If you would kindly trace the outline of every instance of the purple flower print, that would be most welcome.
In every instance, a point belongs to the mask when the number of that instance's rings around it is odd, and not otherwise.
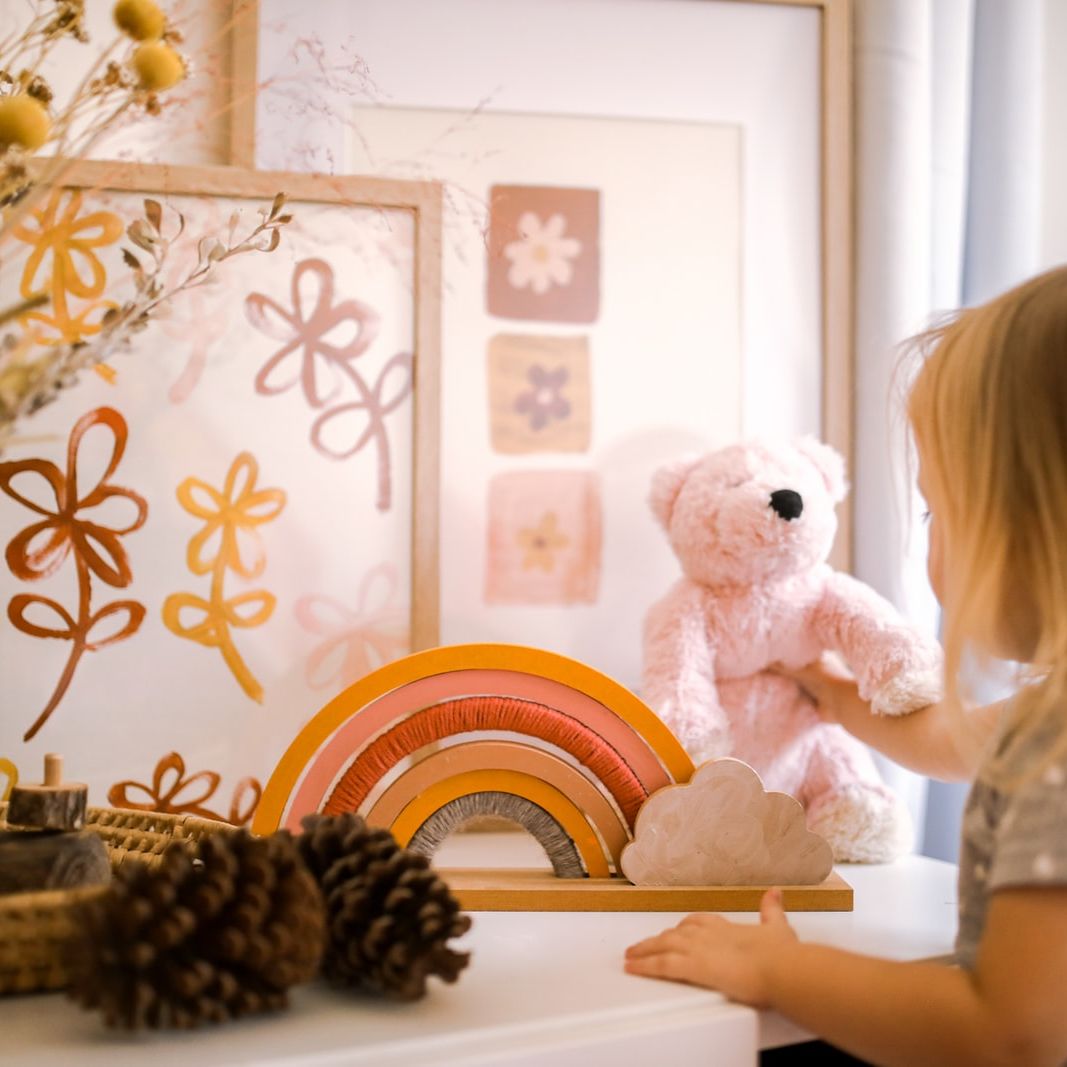
[[[531,388],[517,397],[513,408],[518,414],[529,414],[530,428],[535,431],[543,429],[551,419],[565,419],[571,412],[571,405],[562,395],[561,391],[570,376],[567,367],[558,367],[554,370],[548,370],[538,364],[530,365],[527,375]]]

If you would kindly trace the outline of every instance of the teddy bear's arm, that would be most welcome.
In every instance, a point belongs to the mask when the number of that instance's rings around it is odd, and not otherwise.
[[[837,651],[843,656],[856,676],[861,698],[870,702],[875,713],[903,714],[939,701],[942,695],[942,654],[939,644],[902,618],[892,605],[867,585],[846,574],[830,571],[811,623],[823,647]]]
[[[678,737],[694,759],[700,761],[729,754],[729,728],[715,682],[715,650],[709,638],[699,591],[681,585],[648,612],[644,623],[642,696]]]

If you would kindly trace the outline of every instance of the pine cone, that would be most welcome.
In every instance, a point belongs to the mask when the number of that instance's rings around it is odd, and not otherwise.
[[[194,848],[178,843],[169,846],[155,869],[133,862],[120,867],[107,894],[83,906],[80,925],[85,934],[76,947],[70,995],[85,1007],[100,1009],[108,1026],[184,1028],[285,1007],[288,987],[316,975],[325,940],[323,897],[287,833],[258,839],[245,831],[210,833]]]
[[[453,983],[469,961],[469,954],[447,948],[448,939],[462,934],[470,928],[470,918],[460,913],[459,904],[424,856],[400,848],[389,831],[369,828],[358,815],[331,816],[310,815],[302,821],[305,832],[296,838],[302,856],[322,887],[327,913],[328,942],[322,971],[331,982],[410,1001],[425,995],[427,978],[434,975]]]

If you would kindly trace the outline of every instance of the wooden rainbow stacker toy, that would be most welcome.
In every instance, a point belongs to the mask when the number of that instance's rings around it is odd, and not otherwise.
[[[370,824],[390,829],[400,844],[430,854],[453,831],[477,815],[501,816],[522,826],[542,844],[554,870],[455,869],[441,872],[464,907],[471,910],[544,910],[731,911],[756,910],[767,885],[781,884],[787,910],[851,911],[853,889],[826,862],[814,884],[787,884],[805,865],[775,860],[747,866],[744,857],[730,866],[729,884],[633,884],[624,874],[624,851],[633,846],[638,816],[653,795],[670,787],[689,787],[695,768],[678,740],[652,710],[626,688],[587,665],[554,653],[518,645],[472,644],[443,647],[416,653],[382,667],[350,686],[319,711],[296,736],[266,785],[252,828],[266,834],[283,825],[297,832],[306,814],[359,812]],[[767,833],[780,836],[796,854],[798,841],[815,838],[794,825],[787,835],[781,824],[801,805],[782,794],[762,793]],[[706,841],[731,840],[730,810],[719,803],[715,822],[699,824]],[[686,806],[673,794],[671,818],[685,820]]]

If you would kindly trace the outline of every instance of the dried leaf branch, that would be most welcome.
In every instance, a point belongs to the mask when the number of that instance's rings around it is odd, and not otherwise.
[[[151,197],[143,200],[144,214],[127,225],[126,236],[135,249],[123,248],[122,257],[133,276],[134,294],[129,300],[105,313],[101,331],[85,341],[45,347],[37,344],[32,333],[10,334],[0,340],[0,451],[11,441],[19,421],[35,413],[76,382],[81,371],[105,362],[128,346],[132,338],[147,327],[151,319],[181,293],[213,282],[220,264],[247,252],[272,252],[279,246],[281,230],[293,217],[284,211],[286,196],[278,192],[269,208],[259,209],[260,220],[245,236],[238,236],[241,212],[232,213],[223,236],[207,235],[198,242],[196,265],[169,286],[162,280],[173,248],[185,230],[185,217],[177,210],[174,233],[164,233],[164,207]],[[0,313],[0,322],[22,314],[44,300],[35,297]]]

